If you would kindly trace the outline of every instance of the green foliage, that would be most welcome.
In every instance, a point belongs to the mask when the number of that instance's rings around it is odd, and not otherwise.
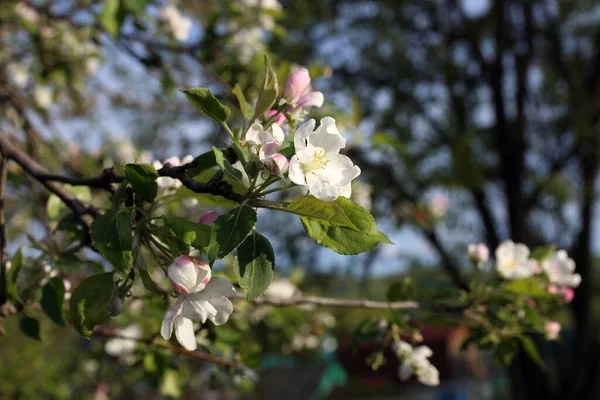
[[[416,288],[411,278],[407,277],[399,281],[394,283],[388,288],[387,295],[387,300],[391,302],[409,300],[413,300],[415,296]]]
[[[102,215],[97,217],[91,225],[90,234],[94,245],[100,252],[118,271],[125,272],[128,270],[133,261],[132,247],[133,243],[132,238],[132,223],[129,209],[122,209],[117,211],[109,211]]]
[[[224,174],[239,184],[244,185],[243,176],[241,172],[233,167],[230,162],[226,158],[221,150],[213,146],[213,150],[215,157],[216,163]]]
[[[148,164],[130,164],[125,165],[124,171],[126,180],[129,182],[135,192],[139,194],[145,201],[152,201],[156,197],[158,190],[158,186],[155,180],[158,178],[158,174],[155,168]]]
[[[118,14],[120,6],[121,0],[105,0],[100,17],[100,24],[110,35],[115,36],[119,33],[120,28],[122,21],[119,21]]]
[[[337,226],[346,227],[356,231],[360,231],[359,230],[346,214],[343,208],[334,202],[320,200],[311,195],[299,198],[287,206],[285,210],[306,218],[317,222],[325,226]]]
[[[59,197],[52,193],[48,198],[46,205],[46,211],[50,219],[54,221],[58,220],[65,216],[70,211],[66,205],[62,201]],[[92,197],[90,188],[85,186],[73,186],[66,184],[63,187],[80,200],[87,203],[91,202]]]
[[[265,53],[264,63],[265,61],[265,76],[259,92],[258,99],[255,108],[254,118],[261,116],[265,111],[269,110],[276,100],[278,93],[278,85],[277,76],[270,62],[269,58]]]
[[[241,205],[227,213],[219,216],[215,221],[212,228],[209,247],[208,245],[207,255],[208,255],[210,266],[218,259],[222,258],[229,254],[232,250],[239,246],[252,229],[256,223],[257,217],[256,212],[251,208],[245,205]]]
[[[194,159],[196,166],[191,168],[187,169],[187,174],[193,177],[195,177],[199,175],[205,171],[218,165],[217,164],[216,159],[214,151],[209,151],[202,154]]]
[[[231,93],[234,94],[238,101],[239,106],[242,113],[246,119],[252,119],[254,112],[252,105],[247,102],[240,86],[236,84]]]
[[[41,340],[40,335],[40,325],[38,320],[34,318],[25,315],[20,318],[20,328],[23,333],[27,336],[31,338],[39,341]]]
[[[347,227],[339,226],[328,226],[306,217],[300,217],[303,225],[308,234],[321,245],[329,248],[341,254],[358,254],[370,250],[380,243],[384,243],[393,244],[384,234],[378,231],[375,221],[369,212],[357,204],[344,197],[339,197],[334,203],[339,206],[350,220],[359,230],[355,230]]]
[[[105,273],[103,274],[93,275],[84,280],[75,290],[72,295],[70,301],[70,309],[69,314],[70,320],[73,326],[81,335],[86,336],[91,335],[94,326],[102,323],[109,314],[109,305],[115,289],[113,273]]]
[[[64,297],[65,291],[63,280],[59,277],[52,277],[42,289],[42,296],[40,303],[42,309],[50,319],[58,325],[64,326],[65,324],[63,312]]]
[[[179,239],[185,243],[194,247],[197,249],[201,250],[209,245],[211,233],[211,227],[179,217],[171,216],[163,216],[164,223],[171,228],[177,237]]]
[[[8,283],[7,281],[8,291],[13,299],[14,300],[21,303],[23,302],[20,297],[16,285],[18,275],[22,267],[23,259],[22,248],[19,248],[12,258],[11,261],[11,269],[7,272]]]
[[[523,349],[530,359],[535,362],[536,365],[541,369],[545,371],[546,367],[544,362],[540,355],[538,349],[533,341],[530,337],[523,335],[517,336],[520,341]]]
[[[540,265],[550,257],[556,252],[556,245],[549,245],[545,246],[540,246],[534,249],[531,254],[530,258],[536,260]]]
[[[543,279],[536,277],[529,278],[516,280],[507,282],[501,285],[502,289],[516,294],[528,296],[536,298],[551,298],[552,296],[545,287],[545,283]]]
[[[157,295],[163,296],[163,294],[156,284],[152,279],[148,271],[142,268],[138,269],[138,274],[141,278],[144,288],[152,293],[159,294]]]
[[[229,108],[221,103],[207,88],[190,88],[182,91],[190,102],[201,112],[220,123],[225,123],[231,112]]]
[[[272,279],[275,265],[275,259],[272,247],[268,240],[263,236],[254,231],[238,246],[238,252],[237,263],[235,266],[235,272],[238,278],[240,286],[246,290],[246,299],[249,301],[262,295],[267,289]]]

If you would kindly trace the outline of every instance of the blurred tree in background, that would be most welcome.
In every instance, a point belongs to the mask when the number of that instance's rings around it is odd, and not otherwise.
[[[195,86],[207,86],[228,106],[238,103],[231,90],[238,84],[249,98],[256,98],[264,72],[263,54],[269,54],[281,83],[297,65],[307,66],[315,80],[312,85],[327,94],[327,104],[312,115],[336,115],[338,126],[350,137],[348,154],[362,169],[361,179],[353,185],[353,200],[370,210],[396,243],[405,238],[425,248],[424,255],[390,254],[381,246],[363,255],[340,258],[308,241],[300,223],[288,223],[284,215],[273,214],[262,228],[272,238],[278,259],[278,272],[297,274],[292,266],[304,266],[305,276],[289,278],[305,291],[336,297],[385,299],[389,279],[383,284],[373,276],[373,270],[384,263],[397,269],[385,273],[405,273],[417,281],[439,276],[437,265],[448,277],[454,294],[470,288],[465,248],[469,243],[483,241],[493,250],[506,238],[534,247],[553,243],[569,252],[582,279],[569,312],[557,316],[565,326],[572,322],[572,333],[560,343],[544,348],[545,372],[521,351],[509,368],[513,399],[593,399],[599,397],[600,339],[595,333],[600,321],[596,307],[593,246],[599,154],[600,10],[593,1],[449,0],[445,1],[339,0],[312,1],[282,0],[180,1],[172,4],[150,0],[76,0],[37,1],[11,0],[0,3],[0,129],[20,139],[31,157],[52,171],[72,176],[97,176],[106,166],[143,159],[163,159],[172,155],[197,154],[225,144],[219,126],[200,117],[177,89]],[[264,318],[244,316],[219,329],[208,329],[208,341],[217,338],[231,347],[206,348],[223,356],[245,345],[244,364],[260,364],[260,352],[275,353],[288,342],[303,350],[317,336],[320,347],[330,335],[342,338],[366,316],[336,312],[338,327],[328,326],[310,313],[282,308]],[[12,192],[6,201],[9,241],[20,244],[28,234],[35,242],[55,242],[60,210],[51,210],[48,194],[17,169],[10,173]],[[174,360],[159,351],[152,350],[120,362],[144,368],[130,370],[120,389],[112,385],[111,396],[133,396],[132,382],[160,388],[163,395],[176,397],[203,387],[190,360]],[[78,359],[55,364],[59,372],[50,371],[46,381],[78,371],[71,388],[10,384],[14,376],[0,369],[0,392],[10,397],[72,398],[79,390],[98,391],[88,383],[114,379],[101,343],[85,343],[101,363]],[[157,331],[164,302],[156,297],[144,306],[143,315],[128,316],[148,331]],[[77,194],[97,205],[109,198],[103,193]],[[201,209],[181,206],[178,213],[193,219]],[[212,368],[211,384],[232,379]],[[239,373],[236,387],[244,392],[250,379]],[[219,200],[199,196],[209,207]],[[8,353],[6,337],[0,344],[3,356]],[[95,265],[86,259],[86,272]],[[234,120],[244,116],[234,110]]]

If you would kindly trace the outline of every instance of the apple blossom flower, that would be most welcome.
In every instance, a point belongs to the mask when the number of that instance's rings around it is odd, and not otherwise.
[[[96,57],[90,57],[85,60],[85,69],[87,74],[89,75],[93,75],[97,70],[100,63],[99,64],[99,59]]]
[[[559,291],[558,287],[554,284],[549,284],[547,289],[549,293],[554,295],[559,293]]]
[[[565,250],[560,250],[556,252],[542,263],[542,269],[548,276],[550,282],[560,286],[566,286],[574,288],[578,287],[581,281],[581,277],[580,274],[574,273],[575,269],[575,263],[573,259],[569,258]]]
[[[270,297],[286,300],[292,298],[299,293],[298,288],[291,282],[285,278],[280,278],[272,281],[269,286],[265,294]]]
[[[274,124],[281,126],[285,124],[286,120],[285,114],[276,110],[270,109],[272,110],[268,110],[265,112],[265,116],[267,120],[275,115],[275,119],[273,120]]]
[[[26,68],[23,64],[15,63],[9,63],[6,68],[8,77],[18,88],[23,89],[27,84],[29,79],[29,75]]]
[[[195,293],[185,294],[181,294],[177,299],[176,303],[166,312],[162,322],[161,333],[162,337],[166,340],[170,338],[174,328],[176,337],[180,344],[185,348],[189,350],[195,350],[197,346],[192,320],[198,320],[202,323],[205,323],[207,319],[212,321],[216,325],[223,325],[228,319],[233,310],[233,306],[228,297],[234,297],[236,292],[232,284],[227,279],[215,277],[211,279],[209,283],[201,290]]]
[[[448,209],[449,202],[447,197],[441,194],[435,194],[431,199],[429,203],[429,209],[433,217],[438,218],[443,217],[446,213]]]
[[[496,250],[496,270],[504,279],[521,279],[530,277],[534,275],[535,270],[538,265],[537,261],[533,260],[529,258],[530,252],[529,248],[525,245],[519,243],[515,244],[512,240],[506,240],[501,243]]]
[[[265,163],[266,168],[274,175],[283,176],[289,169],[289,163],[286,157],[281,154],[276,153],[266,158]]]
[[[228,50],[235,54],[235,56],[239,62],[245,65],[250,63],[258,53],[263,53],[265,48],[263,40],[263,30],[259,27],[255,26],[251,27],[241,27],[237,24],[230,24],[229,29],[231,33],[231,39],[227,45]]]
[[[192,23],[191,19],[182,15],[176,7],[171,4],[167,4],[159,10],[159,19],[167,24],[173,35],[178,41],[186,41],[189,37],[189,33],[191,29]]]
[[[574,299],[575,294],[573,289],[565,286],[560,289],[560,295],[562,298],[564,302],[569,303]]]
[[[300,119],[309,113],[312,107],[322,107],[324,100],[324,95],[319,91],[312,91],[310,87],[311,79],[308,70],[305,68],[301,68],[291,74],[285,83],[283,96],[290,105],[288,112],[289,111],[293,119]]]
[[[33,92],[33,96],[37,105],[43,109],[47,109],[52,103],[52,91],[49,87],[45,86],[36,86]]]
[[[489,260],[489,250],[487,246],[483,243],[476,244],[469,244],[468,249],[468,255],[470,259],[480,267]]]
[[[245,137],[246,143],[253,146],[260,160],[264,162],[269,156],[273,155],[283,142],[285,138],[284,133],[277,123],[271,126],[271,133],[263,129],[262,124],[255,123],[247,130]]]
[[[560,323],[559,323],[555,321],[548,321],[545,325],[545,331],[546,337],[547,339],[552,341],[557,340],[560,334],[561,327]]]
[[[162,162],[156,160],[152,162],[152,166],[157,170],[158,170],[164,167],[175,167],[183,165],[193,161],[193,156],[187,154],[182,160],[177,157],[170,157],[166,159]],[[182,184],[179,180],[169,177],[162,176],[158,177],[156,181],[159,187],[163,189],[175,189],[180,188]]]
[[[204,289],[211,279],[211,270],[208,264],[199,258],[190,257],[189,255],[181,255],[180,257],[176,258],[168,268],[168,276],[174,288],[177,292],[186,294],[199,292]]]
[[[36,10],[24,3],[18,2],[14,9],[17,14],[25,21],[31,24],[37,24],[39,20],[39,16]]]
[[[401,341],[395,344],[395,350],[397,354],[402,360],[398,373],[401,380],[405,381],[409,379],[411,375],[415,374],[420,382],[429,386],[435,386],[439,385],[439,372],[435,366],[427,359],[434,354],[428,346],[419,346],[415,348],[407,342]]]
[[[199,224],[208,225],[208,226],[212,226],[214,222],[218,217],[220,213],[210,210],[202,214],[198,221]]]
[[[333,201],[340,196],[351,197],[351,181],[362,172],[348,157],[339,153],[341,148],[345,148],[346,140],[339,132],[335,124],[335,119],[327,116],[321,120],[320,126],[314,131],[315,121],[313,118],[299,127],[294,134],[295,154],[290,161],[289,177],[295,184],[308,187],[309,193],[322,200]]]
[[[114,357],[119,357],[126,356],[133,353],[137,346],[137,340],[141,338],[142,331],[138,325],[131,325],[125,328],[117,330],[116,333],[121,337],[110,338],[105,344],[104,349],[107,354]]]

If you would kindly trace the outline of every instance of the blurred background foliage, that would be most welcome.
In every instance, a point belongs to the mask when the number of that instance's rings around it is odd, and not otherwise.
[[[314,86],[326,94],[326,104],[315,116],[332,114],[349,142],[348,154],[364,171],[353,189],[355,200],[369,208],[397,246],[382,246],[364,255],[340,258],[308,241],[300,226],[275,213],[260,227],[276,246],[278,274],[287,275],[299,267],[304,276],[291,279],[304,291],[336,297],[384,299],[389,284],[409,275],[414,279],[429,275],[460,287],[467,286],[460,267],[465,264],[467,243],[484,240],[492,250],[506,237],[533,247],[551,242],[570,252],[583,279],[571,308],[557,316],[570,331],[563,343],[542,349],[549,368],[544,372],[522,355],[505,374],[471,372],[455,380],[463,383],[454,391],[453,380],[434,393],[400,389],[391,365],[389,381],[374,381],[368,372],[349,369],[334,370],[345,354],[325,345],[330,336],[342,349],[352,331],[363,319],[383,317],[371,312],[330,310],[337,324],[325,327],[314,312],[288,309],[269,310],[253,324],[251,317],[259,308],[240,311],[233,323],[215,331],[206,326],[207,344],[221,334],[220,348],[208,345],[206,350],[223,355],[240,348],[244,362],[274,369],[294,363],[333,369],[330,387],[310,375],[327,376],[322,370],[295,372],[311,395],[326,396],[339,383],[338,395],[390,398],[456,395],[521,399],[598,398],[600,346],[597,286],[597,181],[600,145],[600,7],[592,0],[447,0],[441,1],[401,0],[244,0],[167,2],[150,0],[8,0],[0,2],[0,129],[23,140],[30,155],[54,172],[77,176],[96,176],[106,167],[137,159],[149,160],[200,153],[225,142],[222,130],[193,111],[178,88],[208,86],[225,102],[236,104],[231,89],[238,83],[250,99],[255,96],[263,73],[263,54],[269,54],[282,83],[296,65],[309,66]],[[0,338],[0,398],[123,398],[159,396],[209,398],[212,388],[229,387],[234,392],[268,398],[281,389],[271,381],[271,389],[257,390],[251,378],[151,349],[134,352],[129,359],[107,355],[102,340],[87,341],[42,321],[41,344],[18,334],[19,319],[4,320],[5,337]],[[46,207],[48,195],[16,168],[10,174],[12,191],[7,201],[11,255],[28,236],[36,242],[53,236],[57,221]],[[163,305],[154,298],[132,312],[130,299],[116,325],[133,320],[147,333],[157,332]],[[187,217],[197,216],[212,204],[190,206],[169,204]],[[354,385],[373,388],[366,392],[345,392]],[[434,198],[447,198],[447,207],[436,208]],[[105,200],[96,192],[90,199],[101,205]],[[283,352],[297,357],[275,357]]]

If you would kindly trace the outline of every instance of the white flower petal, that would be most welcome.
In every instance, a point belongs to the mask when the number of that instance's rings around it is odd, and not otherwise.
[[[413,373],[413,369],[408,360],[404,360],[406,361],[403,361],[399,368],[398,374],[401,381],[406,381],[410,378]]]
[[[184,317],[180,315],[176,318],[174,322],[176,338],[181,345],[188,350],[195,350],[197,346],[193,325],[193,321]]]
[[[213,319],[217,313],[217,311],[213,305],[208,301],[209,296],[205,295],[201,291],[193,296],[188,296],[183,306],[182,315],[186,318],[193,320],[198,320],[202,323],[205,323],[207,319]]]
[[[320,122],[320,126],[306,139],[311,146],[322,149],[329,155],[334,155],[339,153],[340,149],[345,147],[346,140],[339,132],[335,124],[335,119],[328,117],[323,117]]]
[[[289,173],[289,177],[292,182],[298,185],[302,186],[306,185],[306,178],[304,173],[302,167],[301,163],[296,155],[293,155],[290,160]]]
[[[284,142],[285,137],[284,133],[280,126],[276,124],[271,125],[272,133],[272,139],[276,142],[280,144]]]
[[[161,336],[166,340],[170,339],[173,329],[174,320],[181,314],[184,300],[184,296],[180,296],[177,300],[175,304],[165,313],[162,323],[161,330]]]
[[[318,107],[318,108],[322,106],[324,102],[324,96],[322,92],[318,91],[313,91],[305,93],[298,101],[297,104],[302,107],[304,112],[308,113],[311,107]]]
[[[313,133],[313,130],[315,126],[316,122],[314,119],[312,119],[299,126],[294,134],[294,142],[296,155],[297,154],[306,148],[306,138]]]

